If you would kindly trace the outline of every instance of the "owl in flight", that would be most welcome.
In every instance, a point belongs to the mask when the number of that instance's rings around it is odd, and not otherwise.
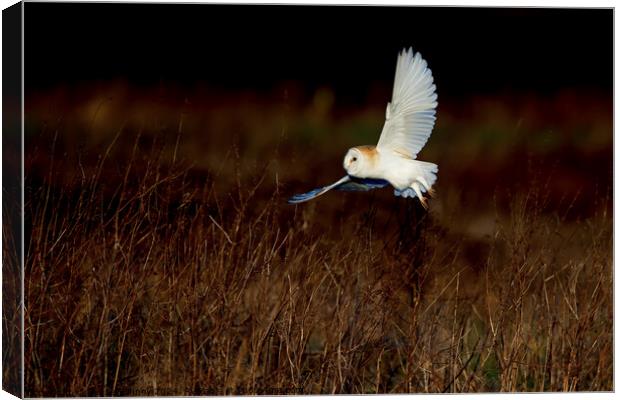
[[[348,174],[336,182],[327,186],[315,189],[307,193],[295,195],[287,201],[292,204],[305,202],[321,195],[332,189],[348,191],[366,191],[392,184],[395,196],[418,198],[423,206],[427,208],[427,201],[423,195],[426,191],[431,197],[434,193],[432,186],[436,182],[437,164],[416,160],[416,156],[428,140],[435,122],[435,110],[437,106],[437,96],[431,71],[419,53],[414,54],[411,48],[402,52],[398,55],[392,98],[386,109],[386,118],[377,146],[368,145],[352,147],[344,157],[343,166]]]

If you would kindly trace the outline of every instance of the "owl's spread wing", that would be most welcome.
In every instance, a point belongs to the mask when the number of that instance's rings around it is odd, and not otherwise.
[[[336,182],[330,185],[315,189],[306,193],[295,195],[288,199],[288,203],[292,204],[296,204],[308,201],[317,197],[325,193],[330,190],[335,189],[345,191],[366,191],[377,188],[381,188],[389,184],[387,181],[379,179],[360,179],[351,177],[347,175]]]
[[[338,190],[345,191],[368,191],[370,190],[384,187],[390,183],[386,180],[380,179],[368,179],[370,178],[362,179],[358,178],[350,177],[350,181],[342,184],[335,188]]]
[[[300,194],[295,195],[288,199],[288,203],[293,204],[301,203],[310,200],[319,196],[334,188],[338,187],[338,186],[350,181],[350,177],[347,175],[336,182],[332,184],[319,188],[310,191],[306,193]]]
[[[411,159],[415,159],[418,153],[426,143],[432,131],[435,121],[435,109],[437,105],[437,96],[431,71],[427,66],[426,62],[418,52],[414,55],[411,48],[401,52],[398,57],[392,97],[392,101],[387,105],[386,114],[386,120],[376,148],[391,150]]]

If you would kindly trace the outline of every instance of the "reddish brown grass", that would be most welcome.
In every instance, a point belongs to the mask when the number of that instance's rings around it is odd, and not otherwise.
[[[127,163],[118,166],[103,153],[96,166],[71,183],[62,182],[52,161],[47,176],[38,184],[27,180],[26,317],[26,396],[354,393],[612,390],[612,228],[604,201],[593,216],[569,221],[562,211],[546,211],[545,184],[534,183],[530,189],[513,194],[508,213],[498,212],[485,233],[465,233],[458,202],[445,194],[441,212],[436,209],[427,214],[407,200],[360,195],[332,196],[301,207],[286,206],[284,189],[265,170],[247,178],[239,178],[235,189],[219,194],[212,179],[196,179],[189,168],[165,157],[172,152],[163,145],[145,154],[138,154],[138,136]],[[116,167],[121,171],[118,180],[106,178],[106,169]],[[322,212],[328,201],[341,209],[334,214]]]

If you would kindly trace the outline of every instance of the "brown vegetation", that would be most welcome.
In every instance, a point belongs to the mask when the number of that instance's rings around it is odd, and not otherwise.
[[[190,128],[174,125],[172,136],[131,127],[131,122],[102,143],[97,158],[64,153],[63,132],[46,131],[39,147],[29,147],[26,183],[26,396],[355,393],[613,390],[612,230],[609,191],[601,181],[599,193],[557,195],[555,177],[564,173],[535,173],[536,168],[520,168],[521,183],[487,188],[490,207],[458,188],[468,184],[440,169],[438,195],[427,214],[408,199],[394,198],[388,190],[371,193],[332,193],[300,207],[285,204],[287,195],[325,183],[310,169],[293,184],[284,184],[317,154],[302,154],[299,147],[286,148],[279,130],[279,142],[267,162],[251,164],[244,157],[253,148],[230,147],[227,171],[186,165],[190,149],[182,150]]]

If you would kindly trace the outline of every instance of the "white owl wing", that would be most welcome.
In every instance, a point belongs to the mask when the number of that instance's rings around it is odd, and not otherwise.
[[[387,105],[386,114],[386,120],[376,148],[391,150],[403,156],[414,159],[427,141],[432,131],[435,121],[435,109],[437,105],[437,95],[431,71],[427,66],[426,62],[418,52],[414,55],[411,48],[401,52],[398,57],[392,97],[392,101]]]

